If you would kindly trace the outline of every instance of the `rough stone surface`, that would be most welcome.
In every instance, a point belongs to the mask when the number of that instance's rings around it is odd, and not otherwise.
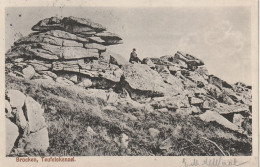
[[[5,100],[5,112],[7,117],[13,117],[12,110],[11,106],[10,105],[9,101]]]
[[[31,79],[35,73],[35,71],[33,67],[31,66],[27,66],[29,67],[24,68],[22,71],[24,75],[24,78],[29,79]]]
[[[49,140],[47,128],[45,127],[34,133],[32,133],[28,136],[27,141],[27,143],[25,147],[25,151],[36,150],[42,151],[46,151],[49,146]]]
[[[68,85],[73,85],[75,84],[71,81],[65,78],[61,77],[57,77],[56,80],[56,82],[60,84],[70,86]]]
[[[111,112],[115,112],[125,121],[133,121],[136,123],[150,114],[155,117],[161,118],[168,117],[169,114],[192,117],[197,117],[198,115],[206,121],[214,121],[233,130],[249,134],[252,129],[252,87],[240,82],[231,84],[209,73],[203,61],[191,55],[179,51],[175,54],[160,56],[158,55],[154,58],[148,57],[142,60],[142,64],[132,64],[127,61],[129,53],[125,53],[121,55],[115,53],[109,50],[109,45],[113,45],[122,43],[122,39],[116,34],[106,31],[105,27],[88,19],[72,17],[66,17],[62,18],[53,17],[42,20],[32,28],[35,32],[21,38],[15,42],[11,49],[7,51],[6,56],[5,70],[6,76],[18,80],[26,78],[26,83],[40,84],[63,87],[69,89],[86,91],[86,94],[103,102],[109,106],[103,108],[98,106],[91,109],[102,117],[101,108]],[[26,139],[27,138],[47,127],[39,103],[31,106],[24,103],[26,96],[17,91],[11,93],[7,91],[5,104],[6,112],[6,117],[13,121],[19,129],[19,134],[24,139],[18,142],[22,145],[14,151],[22,152],[27,144]],[[163,151],[170,151],[174,143],[168,138],[157,147]],[[102,136],[104,140],[109,141],[116,136],[109,136],[105,129]],[[118,141],[118,144],[124,148],[127,148],[127,142]],[[128,106],[130,111],[120,110],[120,106]],[[123,132],[132,137],[131,130],[125,129]],[[103,133],[98,127],[96,132]],[[28,145],[28,150],[35,146]],[[28,89],[21,88],[24,92]],[[16,86],[12,82],[11,87]],[[122,124],[124,130],[125,124]]]
[[[146,64],[147,65],[151,68],[155,68],[155,65],[150,58],[145,58],[142,60],[142,64]]]
[[[94,130],[90,127],[88,125],[87,129],[87,133],[90,135],[97,135],[95,131],[94,133]]]
[[[12,107],[23,107],[26,97],[24,94],[17,90],[8,90],[7,93],[7,97],[10,101],[11,108]]]
[[[207,122],[216,122],[220,124],[221,125],[222,125],[227,128],[235,131],[239,131],[239,130],[238,126],[232,123],[218,113],[214,111],[207,110],[206,112],[200,115],[200,119]]]
[[[102,52],[100,55],[100,60],[104,62],[114,64],[120,66],[124,65],[129,64],[126,60],[125,58],[120,55],[113,52],[109,50],[105,51],[107,52]]]
[[[87,78],[83,78],[82,81],[77,85],[87,88],[92,86],[92,84],[91,80]]]
[[[197,105],[198,106],[202,104],[203,102],[204,101],[200,99],[195,97],[192,97],[191,100],[191,105]]]
[[[124,148],[128,148],[129,138],[126,134],[123,133],[123,135],[122,133],[120,137],[121,141],[121,146]]]
[[[234,114],[233,119],[233,123],[239,127],[241,127],[244,120],[244,117],[240,114]]]
[[[32,98],[28,96],[27,95],[25,102],[26,111],[26,115],[28,119],[29,125],[29,131],[32,132],[36,132],[45,127],[46,125],[44,117],[41,115],[45,112],[44,111],[41,107],[41,105]]]
[[[126,65],[122,67],[123,73],[124,71],[125,82],[129,85],[131,93],[132,93],[135,91],[143,92],[147,94],[149,96],[163,96],[165,91],[165,85],[161,76],[156,72],[150,69],[149,66],[141,64],[132,64],[130,65]]]
[[[14,144],[16,140],[19,135],[18,127],[7,118],[5,118],[6,134],[6,153],[7,155],[10,154],[11,151],[14,146]]]
[[[23,111],[21,107],[19,107],[13,110],[16,110],[15,114],[16,116],[16,125],[22,129],[24,130],[26,128],[27,124],[27,122]]]
[[[170,110],[175,110],[179,108],[187,108],[191,105],[189,105],[188,97],[186,96],[180,95],[176,95],[178,96],[168,97],[170,96],[166,97],[161,97],[153,98],[153,100],[150,104],[155,108],[166,108]]]
[[[65,59],[69,60],[70,59],[90,58],[88,57],[92,58],[97,58],[99,57],[98,50],[96,49],[92,49],[78,48],[68,47],[64,47],[63,50],[62,58]]]
[[[151,137],[154,138],[155,138],[159,135],[160,131],[157,129],[153,128],[149,128],[149,130],[148,130]]]

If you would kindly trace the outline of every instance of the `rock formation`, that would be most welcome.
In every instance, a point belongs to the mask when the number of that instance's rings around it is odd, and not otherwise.
[[[45,122],[45,118],[43,116],[44,111],[39,103],[29,96],[24,95],[24,94],[17,90],[7,90],[5,103],[5,107],[6,119],[5,117],[6,125],[6,155],[13,154],[24,154],[25,152],[32,151],[46,152],[46,151],[49,146],[49,141],[47,127]]]
[[[129,63],[121,56],[108,50],[109,45],[113,45],[122,43],[122,39],[117,35],[107,31],[105,27],[88,19],[69,17],[60,18],[54,17],[42,20],[32,27],[33,33],[16,41],[14,45],[6,55],[6,74],[11,76],[29,80],[49,82],[56,84],[80,86],[91,91],[95,90],[93,96],[103,96],[102,89],[106,89],[114,91],[104,95],[104,100],[115,105],[116,101],[123,101],[120,95],[125,94],[129,97],[128,102],[137,106],[144,106],[152,111],[156,110],[160,112],[179,112],[196,116],[206,122],[216,122],[221,125],[236,132],[247,135],[251,133],[251,130],[243,126],[246,119],[251,126],[252,104],[252,88],[242,83],[230,84],[213,75],[210,75],[203,61],[191,55],[178,51],[176,54],[163,56],[159,58],[152,58],[148,57],[142,60],[142,64],[136,63],[133,64]],[[7,130],[10,143],[7,152],[9,154],[12,148],[20,148],[20,144],[13,147],[15,139],[19,138],[18,144],[23,137],[32,143],[28,145],[22,145],[22,149],[41,149],[45,150],[48,146],[48,136],[45,122],[42,115],[44,111],[39,104],[30,97],[26,96],[20,92],[11,89],[6,96],[10,98],[6,102],[6,114],[8,118],[6,123],[12,132]],[[154,138],[160,133],[156,130],[150,128],[149,132]],[[40,144],[37,142],[42,136],[44,139]]]

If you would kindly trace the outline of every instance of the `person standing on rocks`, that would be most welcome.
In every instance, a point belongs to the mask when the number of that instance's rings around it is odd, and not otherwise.
[[[141,61],[138,57],[136,51],[136,50],[134,47],[133,50],[130,55],[130,59],[129,62],[132,63],[136,62],[137,63],[141,62]]]

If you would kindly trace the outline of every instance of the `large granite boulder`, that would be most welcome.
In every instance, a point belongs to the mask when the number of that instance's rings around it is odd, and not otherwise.
[[[45,122],[45,118],[43,116],[44,111],[39,103],[29,96],[24,95],[23,93],[17,90],[8,90],[6,94],[6,110],[12,110],[11,113],[12,116],[10,116],[10,111],[6,112],[6,151],[6,155],[15,154],[16,152],[35,151],[46,151],[49,146],[49,141],[47,127]],[[9,99],[12,105],[9,106],[9,100]]]
[[[125,86],[130,93],[130,94],[132,98],[136,98],[138,97],[134,95],[146,96],[151,97],[162,96],[165,94],[166,88],[165,84],[163,81],[162,77],[155,71],[149,68],[149,66],[141,64],[130,64],[122,67],[124,78],[124,82]]]

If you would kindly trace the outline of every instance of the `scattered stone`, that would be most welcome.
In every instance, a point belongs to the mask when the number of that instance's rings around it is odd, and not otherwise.
[[[207,110],[206,112],[200,115],[200,119],[206,122],[216,122],[221,125],[222,125],[227,128],[235,131],[239,131],[239,130],[238,126],[232,123],[218,113],[214,111]]]
[[[150,130],[148,130],[150,135],[152,138],[156,138],[160,133],[161,132],[157,129],[151,128],[148,129]]]
[[[162,142],[159,147],[161,150],[165,150],[168,151],[172,148],[172,144],[173,144],[171,139],[169,138],[165,139],[167,140],[162,141]]]
[[[202,109],[207,110],[211,109],[215,107],[214,105],[215,104],[211,102],[206,100],[207,101],[204,101],[201,107]]]
[[[190,101],[191,105],[200,106],[203,102],[204,101],[200,99],[195,97],[192,97],[191,99],[191,103]]]
[[[88,43],[84,45],[85,48],[90,49],[96,49],[100,51],[105,51],[106,50],[105,46],[101,45],[102,44],[92,43]]]
[[[239,127],[241,127],[244,120],[244,117],[240,114],[234,114],[233,119],[233,123]]]
[[[188,108],[190,105],[188,99],[188,97],[186,96],[180,95],[176,95],[178,96],[168,97],[163,97],[153,98],[153,100],[155,101],[151,102],[151,105],[155,108],[166,108],[170,110],[175,110],[179,108]]]
[[[97,135],[96,132],[94,132],[92,128],[88,126],[87,129],[87,133],[91,135]]]
[[[78,84],[80,86],[86,88],[88,88],[92,86],[92,81],[90,79],[86,78],[82,78],[81,82]]]
[[[122,148],[123,147],[124,148],[128,148],[129,138],[126,134],[122,133],[124,134],[121,134],[120,139]]]
[[[24,78],[27,79],[31,79],[35,73],[35,71],[33,67],[31,66],[29,66],[25,68],[22,70],[23,75],[24,73]]]

